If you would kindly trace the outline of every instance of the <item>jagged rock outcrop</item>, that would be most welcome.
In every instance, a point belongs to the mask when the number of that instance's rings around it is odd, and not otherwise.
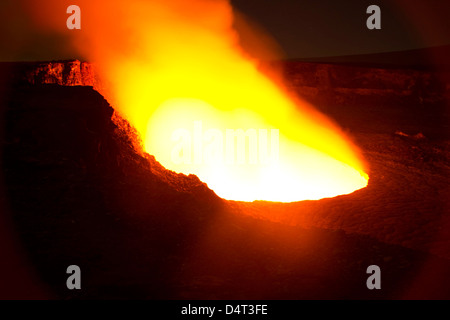
[[[25,78],[32,84],[54,84],[70,86],[76,86],[76,85],[96,87],[99,81],[96,75],[93,64],[74,60],[75,61],[41,63],[26,71]]]
[[[14,83],[45,84],[56,84],[66,86],[91,86],[95,88],[101,87],[101,82],[93,64],[76,60],[72,60],[68,61],[33,62],[7,63],[2,63],[1,65],[4,76],[10,79],[10,82]]]

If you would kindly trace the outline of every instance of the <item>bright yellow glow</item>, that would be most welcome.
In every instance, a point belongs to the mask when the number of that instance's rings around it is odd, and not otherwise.
[[[83,22],[88,33],[80,38],[80,47],[97,63],[102,75],[110,84],[108,98],[144,137],[146,151],[154,156],[166,168],[186,174],[194,173],[220,196],[226,199],[251,201],[264,200],[289,202],[307,199],[317,199],[350,193],[367,185],[368,179],[356,149],[333,123],[302,101],[290,97],[281,85],[270,79],[257,68],[257,61],[249,56],[240,48],[238,35],[234,29],[232,9],[227,1],[217,0],[171,1],[154,0],[146,2],[142,1],[113,2],[109,8],[96,8],[94,4],[84,4],[95,11],[95,19],[91,20],[88,14]],[[226,151],[226,131],[254,129],[259,140],[263,135],[260,130],[278,129],[279,143],[278,161],[266,163],[249,163],[250,153],[255,151],[249,142],[245,147],[247,157],[243,163],[230,164],[225,161],[229,155]],[[205,155],[216,155],[215,161],[204,161]]]
[[[333,136],[323,138],[321,133],[322,127],[310,124],[306,127],[309,133],[305,135],[296,128],[296,123],[303,123],[298,119],[286,120],[280,128],[278,161],[272,161],[271,138],[270,130],[276,128],[271,120],[272,108],[258,108],[256,112],[248,110],[220,110],[200,100],[186,99],[169,99],[158,107],[148,123],[145,147],[168,169],[187,174],[195,174],[220,196],[226,199],[246,201],[261,200],[288,202],[310,199],[310,200],[350,193],[367,185],[367,175],[347,163],[357,163],[353,153],[337,134],[328,131]],[[250,140],[245,136],[245,154],[243,163],[238,163],[237,139],[234,140],[234,163],[227,163],[226,129],[240,129],[244,132],[250,129],[267,129],[268,153],[267,163],[261,163],[258,151],[253,164],[250,160]],[[222,155],[210,161],[206,157],[211,146],[217,146],[217,140],[207,134],[215,129],[222,143]],[[286,126],[294,133],[298,131],[298,137],[304,136],[310,147],[300,141],[284,135]],[[325,152],[314,149],[318,146],[327,146],[329,151],[340,155],[341,160],[337,160]],[[174,161],[173,150],[181,150],[181,157],[188,161]],[[173,134],[182,128],[181,135],[188,138],[183,144],[183,139],[173,139]],[[316,145],[315,135],[321,137]],[[183,146],[179,149],[175,148],[180,142]],[[330,144],[322,143],[321,139],[327,140]],[[254,131],[258,140],[258,130]],[[337,141],[333,145],[333,138]]]

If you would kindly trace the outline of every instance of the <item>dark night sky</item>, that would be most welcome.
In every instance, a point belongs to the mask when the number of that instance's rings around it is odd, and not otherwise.
[[[274,37],[289,58],[297,58],[346,55],[395,51],[450,44],[450,0],[385,0],[381,1],[351,0],[231,0],[235,7],[253,19]],[[381,12],[382,30],[367,30],[366,25],[366,20],[369,16],[366,12],[367,7],[372,4],[380,6]]]
[[[276,40],[287,58],[299,58],[333,56],[394,51],[439,45],[450,44],[450,23],[446,23],[450,17],[450,1],[442,0],[332,0],[230,0],[234,7],[258,24]],[[70,52],[65,52],[64,38],[55,34],[43,34],[33,28],[20,8],[20,1],[10,0],[0,0],[0,60],[39,60],[73,58]],[[367,30],[366,25],[366,8],[372,4],[380,5],[382,15],[382,30]]]

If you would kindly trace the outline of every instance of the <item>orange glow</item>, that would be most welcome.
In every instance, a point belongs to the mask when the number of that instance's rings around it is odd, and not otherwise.
[[[187,174],[195,174],[220,196],[226,199],[249,201],[262,200],[287,202],[328,197],[350,193],[367,185],[368,177],[356,149],[335,124],[301,100],[290,97],[279,83],[269,78],[258,69],[258,61],[241,48],[238,32],[233,29],[233,10],[228,2],[220,0],[166,1],[159,0],[135,1],[109,1],[107,7],[85,1],[76,2],[82,9],[83,32],[76,36],[76,43],[81,52],[97,64],[102,76],[110,85],[107,98],[135,127],[142,135],[146,150],[168,169]],[[261,150],[254,149],[246,139],[244,163],[227,164],[226,131],[253,129],[257,134],[258,145],[265,132],[272,133],[272,129],[278,129],[278,161],[260,164]],[[251,152],[256,152],[257,163],[250,163]],[[186,140],[182,147],[178,146],[184,133]],[[271,139],[268,134],[269,152]]]

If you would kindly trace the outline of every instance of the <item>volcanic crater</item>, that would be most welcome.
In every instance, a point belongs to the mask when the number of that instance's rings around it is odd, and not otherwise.
[[[108,87],[97,78],[92,64],[76,61],[5,63],[1,64],[2,140],[2,160],[5,209],[29,266],[37,275],[35,296],[68,299],[357,299],[450,298],[450,234],[448,172],[449,167],[448,106],[450,79],[449,72],[405,67],[387,67],[289,61],[281,63],[290,89],[309,101],[340,124],[356,141],[369,165],[369,186],[351,194],[319,200],[288,203],[227,201],[220,198],[193,174],[188,176],[167,170],[152,156],[143,152],[137,132],[100,94]],[[83,290],[67,291],[65,269],[73,263],[81,267]],[[374,264],[380,266],[382,273],[382,290],[367,290],[367,267]]]

